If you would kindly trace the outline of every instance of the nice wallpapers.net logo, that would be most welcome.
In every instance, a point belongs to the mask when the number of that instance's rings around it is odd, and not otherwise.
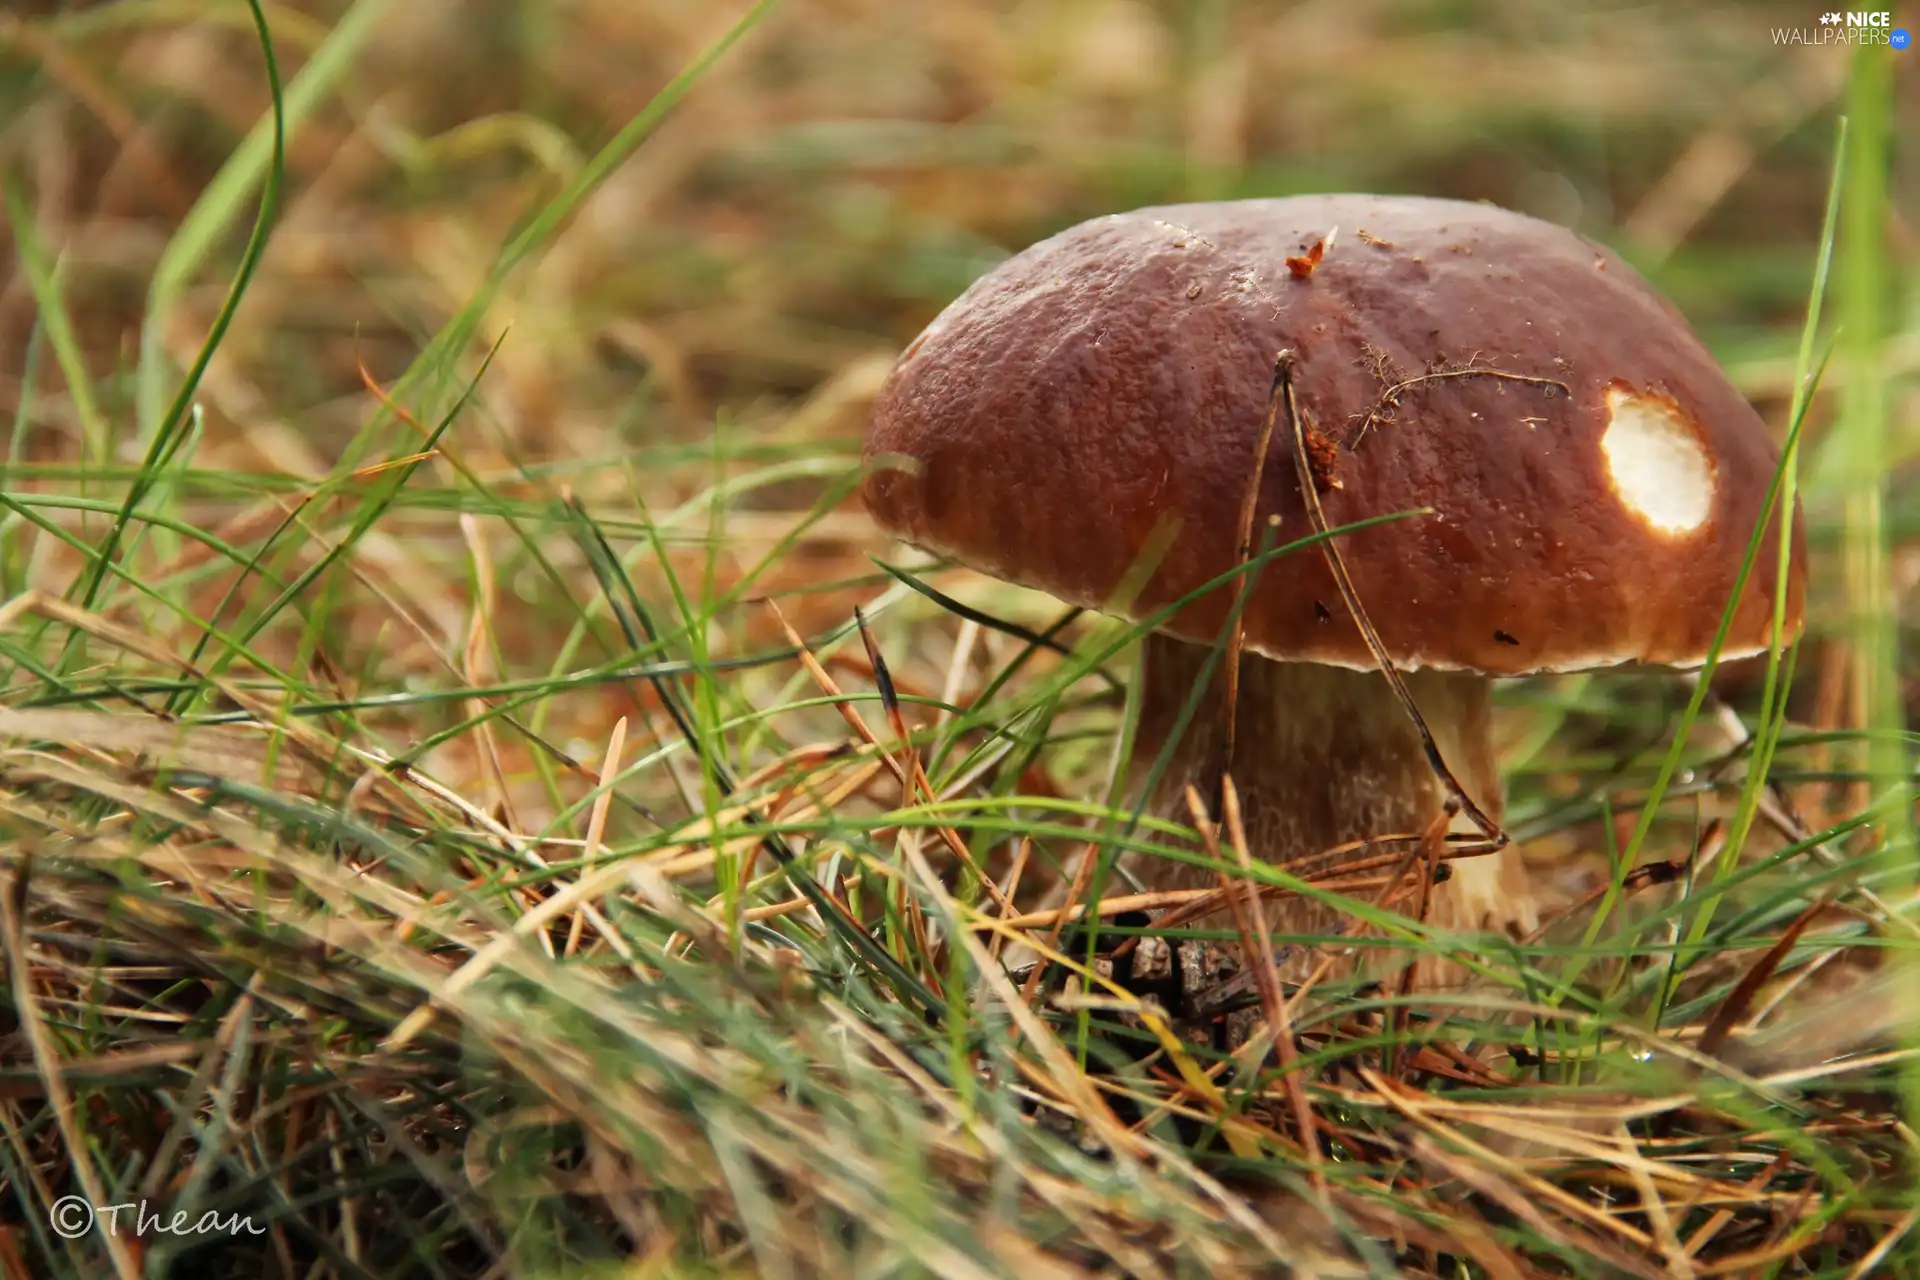
[[[1886,11],[1848,11],[1830,10],[1821,13],[1817,25],[1807,27],[1773,28],[1771,34],[1775,45],[1804,45],[1813,46],[1882,44],[1896,50],[1906,50],[1911,43],[1911,35],[1907,27],[1894,25],[1892,14]]]

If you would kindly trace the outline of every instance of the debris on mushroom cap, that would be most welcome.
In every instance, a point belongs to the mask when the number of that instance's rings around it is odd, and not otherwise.
[[[1313,427],[1336,446],[1339,483],[1320,499],[1333,526],[1426,507],[1424,514],[1340,536],[1345,561],[1392,657],[1402,665],[1516,674],[1641,662],[1694,666],[1709,650],[1780,455],[1772,436],[1670,304],[1609,251],[1561,227],[1487,205],[1411,197],[1329,195],[1144,209],[1082,223],[1007,260],[952,303],[900,360],[875,408],[863,496],[878,521],[906,540],[1079,605],[1105,607],[1164,528],[1178,524],[1157,567],[1129,609],[1135,618],[1175,601],[1235,566],[1235,528],[1278,350],[1294,350],[1297,399]],[[1271,657],[1369,669],[1374,664],[1345,610],[1320,554],[1309,550],[1267,564],[1246,614],[1248,646]],[[1284,543],[1310,534],[1282,423],[1258,508]],[[1753,653],[1768,643],[1776,564],[1769,554],[1757,562],[1722,655]],[[1163,629],[1205,642],[1221,633],[1232,592],[1209,591]],[[1803,592],[1799,511],[1785,633],[1799,633]],[[1289,267],[1335,226],[1356,228],[1302,277]]]

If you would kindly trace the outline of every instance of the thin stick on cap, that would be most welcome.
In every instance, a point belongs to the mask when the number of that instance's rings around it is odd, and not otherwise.
[[[1294,351],[1288,347],[1276,355],[1268,415],[1269,429],[1275,417],[1275,400],[1284,406],[1294,447],[1293,456],[1304,508],[1316,533],[1322,536],[1320,548],[1342,597],[1364,641],[1418,733],[1430,767],[1456,804],[1485,836],[1485,853],[1504,849],[1511,839],[1500,824],[1487,815],[1463,788],[1442,757],[1431,732],[1359,598],[1321,505],[1309,451],[1305,416],[1298,405],[1293,385]]]
[[[1272,436],[1275,428],[1280,372],[1276,364],[1275,378],[1269,396],[1262,427],[1255,444],[1251,474],[1245,491],[1237,529],[1236,554],[1240,574],[1237,582],[1234,618],[1225,653],[1224,687],[1225,713],[1220,771],[1223,779],[1232,771],[1236,741],[1240,664],[1245,642],[1245,605],[1253,583],[1253,575],[1248,567],[1253,555],[1253,528]]]

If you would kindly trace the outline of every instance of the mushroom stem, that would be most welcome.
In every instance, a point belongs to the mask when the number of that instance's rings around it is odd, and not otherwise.
[[[1330,866],[1317,856],[1336,846],[1383,835],[1421,832],[1444,807],[1447,795],[1427,763],[1418,732],[1381,674],[1307,663],[1275,661],[1247,654],[1239,670],[1233,771],[1252,857],[1280,866],[1314,859],[1313,870]],[[1503,811],[1503,793],[1490,734],[1490,679],[1474,674],[1427,670],[1403,675],[1443,758],[1480,809],[1498,821]],[[1434,887],[1427,914],[1429,922],[1453,930],[1533,928],[1535,914],[1517,849],[1511,846],[1497,853],[1452,861],[1450,878]],[[1144,640],[1141,711],[1134,759],[1143,776],[1173,733],[1210,655],[1210,648],[1153,632]],[[1216,803],[1226,726],[1218,667],[1148,804],[1150,813],[1180,822],[1190,820],[1184,795],[1189,784]],[[1340,923],[1336,911],[1311,899],[1289,896],[1268,907],[1268,924],[1278,934],[1331,934]],[[1170,860],[1156,860],[1135,870],[1153,888],[1213,887],[1214,873]],[[1353,850],[1344,861],[1367,856],[1366,850]],[[1455,818],[1456,829],[1472,830],[1464,818]],[[1417,897],[1398,904],[1410,911]]]

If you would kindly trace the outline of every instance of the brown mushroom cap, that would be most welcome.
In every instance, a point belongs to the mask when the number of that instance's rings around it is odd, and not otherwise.
[[[903,354],[875,408],[863,496],[878,522],[909,542],[1075,604],[1106,608],[1167,519],[1179,530],[1129,610],[1137,619],[1233,567],[1238,519],[1278,350],[1296,352],[1296,395],[1310,423],[1336,446],[1323,506],[1332,525],[1424,507],[1435,510],[1340,537],[1362,600],[1397,664],[1508,675],[1642,662],[1688,667],[1706,658],[1780,455],[1773,438],[1672,306],[1614,254],[1567,229],[1488,205],[1411,197],[1331,195],[1141,209],[1079,224],[1007,260],[951,304]],[[1270,657],[1366,669],[1374,666],[1317,549],[1268,563],[1246,614],[1246,643]],[[1278,515],[1281,542],[1309,535],[1283,418],[1266,467],[1258,516]],[[1774,530],[1757,562],[1722,655],[1765,649],[1775,586]],[[1204,643],[1221,633],[1232,592],[1218,589],[1194,601],[1162,629]],[[1801,624],[1803,535],[1796,509],[1787,637]],[[1304,276],[1287,265],[1337,227],[1334,245]]]

